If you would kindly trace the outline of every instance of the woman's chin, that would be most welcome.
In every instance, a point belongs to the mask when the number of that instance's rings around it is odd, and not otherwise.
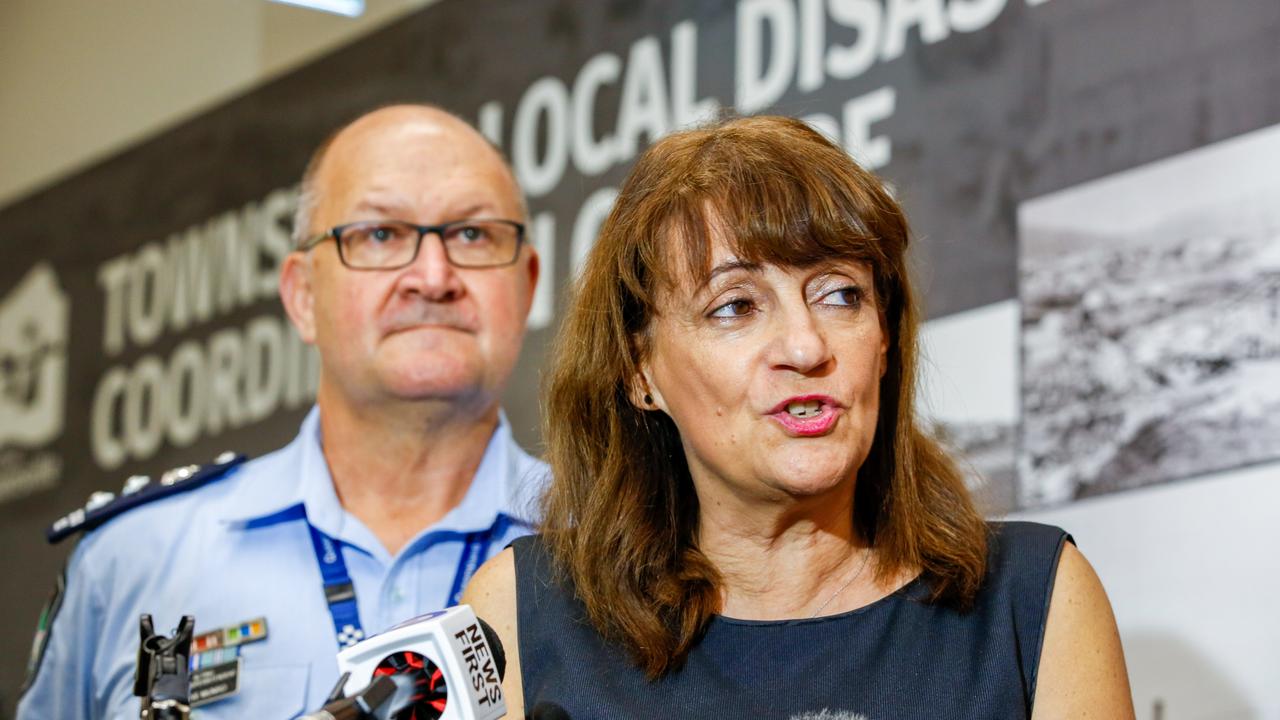
[[[825,497],[842,491],[842,481],[834,478],[829,478],[807,482],[793,482],[785,488],[794,500]]]
[[[834,458],[826,462],[815,462],[812,457],[803,462],[781,468],[774,474],[778,487],[793,497],[805,497],[820,496],[841,490],[847,485],[852,483],[858,466],[849,462],[842,462]]]

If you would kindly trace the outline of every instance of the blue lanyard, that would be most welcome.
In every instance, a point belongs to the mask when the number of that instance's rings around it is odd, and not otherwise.
[[[365,635],[359,616],[355,589],[341,551],[341,545],[307,522],[322,578],[324,594],[333,622],[339,649],[349,647],[364,639]]]
[[[485,531],[469,533],[466,537],[462,554],[449,594],[449,606],[459,604],[464,587],[479,567],[487,558],[488,549],[494,537],[500,537],[511,523],[511,518],[503,513],[498,513],[493,525]]]
[[[343,555],[340,541],[331,538],[306,521],[321,574],[325,598],[333,621],[336,640],[340,649],[354,645],[366,637],[359,615],[355,589]],[[493,525],[487,530],[469,533],[465,537],[461,556],[451,587],[448,605],[457,605],[463,589],[476,570],[485,560],[493,538],[502,534],[512,521],[507,515],[500,513]]]

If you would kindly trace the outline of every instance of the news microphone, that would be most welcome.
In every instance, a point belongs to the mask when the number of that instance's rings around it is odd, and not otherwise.
[[[348,675],[343,692],[350,697],[370,689],[379,678],[389,677],[400,683],[408,679],[411,690],[407,698],[390,700],[383,705],[389,715],[350,715],[351,718],[398,717],[400,713],[418,720],[496,720],[507,713],[500,683],[505,672],[505,654],[496,635],[490,627],[476,616],[469,606],[461,605],[414,618],[341,651],[337,657],[339,672]],[[330,713],[334,720],[345,720],[340,716]],[[323,714],[313,717],[328,720]]]

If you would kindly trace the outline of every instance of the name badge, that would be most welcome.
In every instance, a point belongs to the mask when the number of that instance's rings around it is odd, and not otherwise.
[[[242,660],[238,657],[231,661],[199,670],[190,675],[190,707],[195,708],[235,695],[239,690],[239,682]]]

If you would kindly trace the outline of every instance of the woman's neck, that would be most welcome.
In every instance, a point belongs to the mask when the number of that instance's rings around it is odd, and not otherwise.
[[[772,502],[759,504],[728,501],[722,498],[700,503],[699,548],[719,569],[722,579],[722,615],[741,619],[768,620],[810,617],[819,611],[827,615],[855,608],[886,595],[875,580],[877,563],[873,551],[858,534],[853,526],[852,487],[844,491],[799,499],[784,505]]]

